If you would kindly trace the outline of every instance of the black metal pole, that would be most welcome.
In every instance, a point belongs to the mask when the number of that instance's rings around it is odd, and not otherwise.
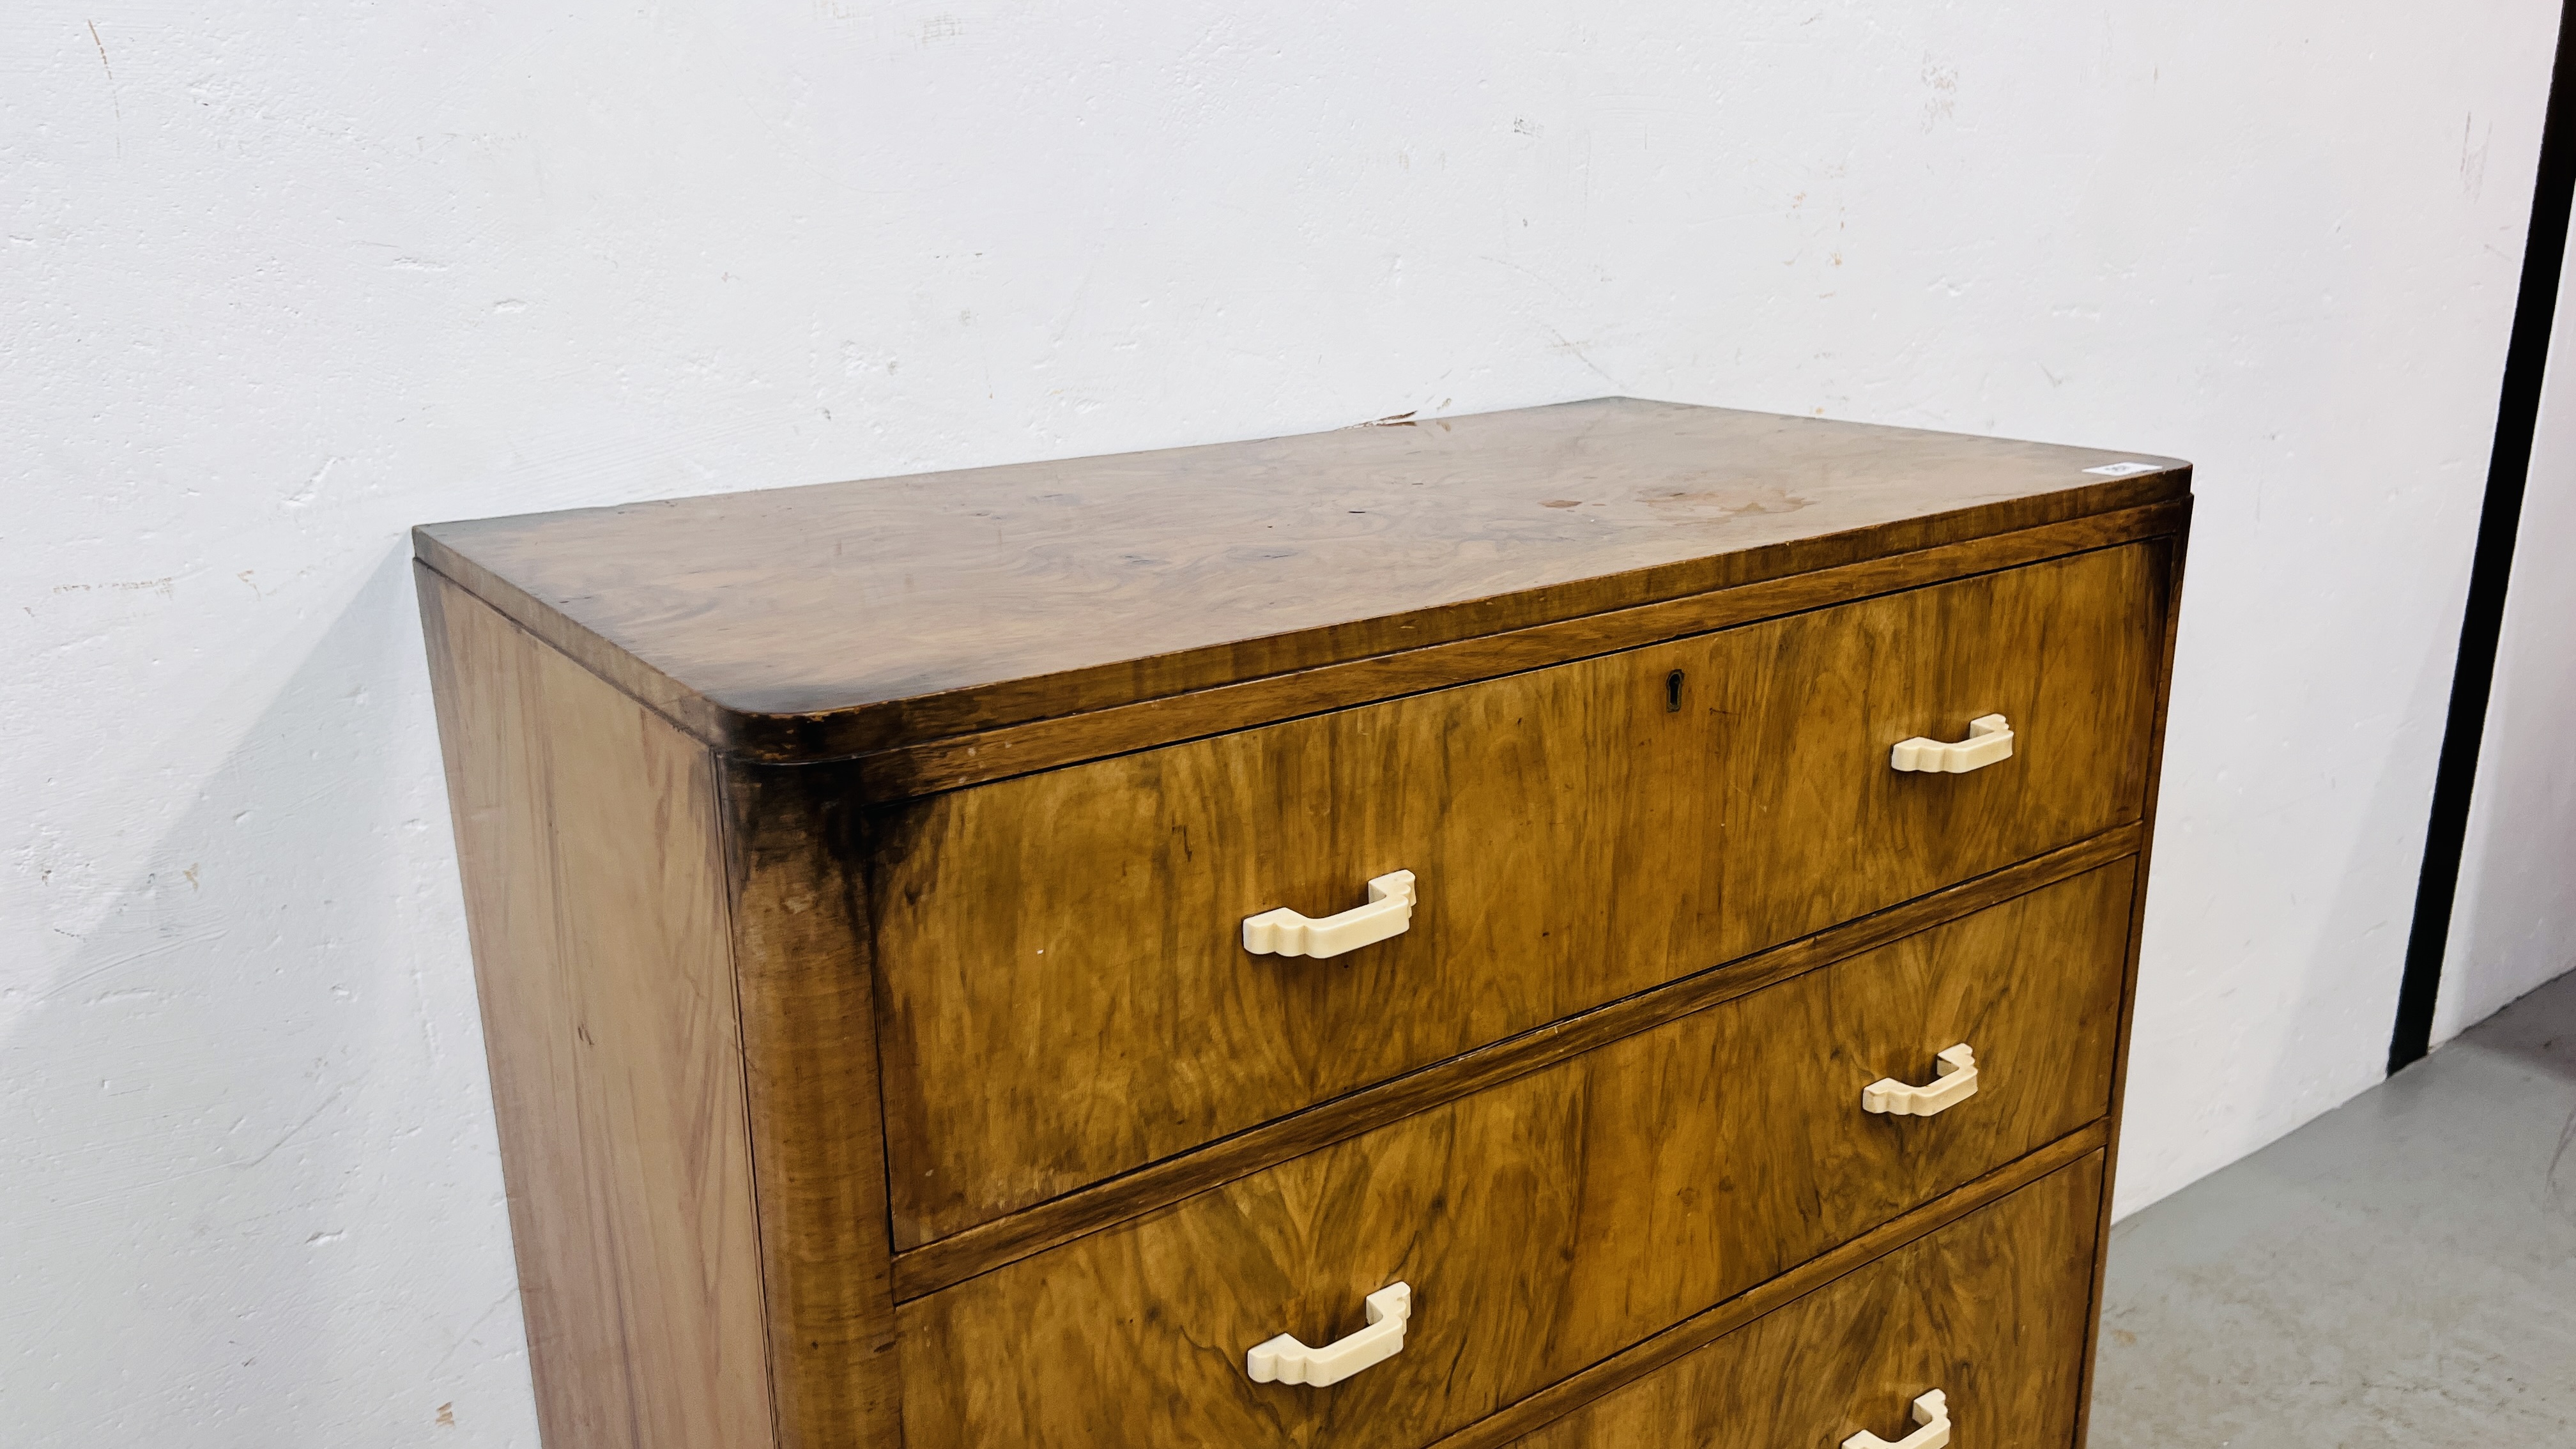
[[[2441,979],[2533,444],[2576,187],[2576,0],[2564,0],[2542,133],[2529,229],[2504,371],[2490,465],[2473,559],[2444,737],[2438,762],[2418,888],[2389,1053],[2391,1074],[2425,1056]]]

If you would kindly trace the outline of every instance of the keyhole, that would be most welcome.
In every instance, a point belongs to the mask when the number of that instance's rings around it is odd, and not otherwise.
[[[1666,705],[1668,712],[1679,712],[1681,695],[1684,678],[1684,671],[1674,669],[1667,677],[1665,683]]]

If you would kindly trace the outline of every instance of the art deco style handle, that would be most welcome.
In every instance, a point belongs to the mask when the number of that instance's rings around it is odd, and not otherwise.
[[[1950,744],[1919,736],[1899,742],[1892,747],[1891,764],[1899,772],[1966,773],[2011,757],[2015,739],[2005,715],[1993,714],[1970,721],[1968,739]]]
[[[1400,1352],[1410,1311],[1410,1287],[1401,1281],[1365,1296],[1367,1327],[1320,1348],[1311,1348],[1284,1332],[1248,1351],[1246,1363],[1248,1376],[1255,1383],[1277,1382],[1322,1387],[1337,1383]]]
[[[1892,1443],[1867,1430],[1843,1440],[1841,1449],[1944,1449],[1951,1441],[1951,1423],[1947,1413],[1945,1392],[1932,1390],[1914,1399],[1911,1413],[1919,1427],[1900,1441]]]
[[[1864,1087],[1862,1106],[1868,1112],[1895,1115],[1931,1116],[1975,1094],[1978,1080],[1978,1071],[1971,1046],[1963,1043],[1940,1052],[1936,1058],[1936,1081],[1920,1088],[1885,1077]]]
[[[1318,920],[1283,907],[1247,917],[1242,923],[1244,948],[1251,953],[1320,958],[1335,956],[1407,931],[1417,896],[1415,877],[1411,871],[1397,871],[1371,879],[1367,884],[1369,904]]]

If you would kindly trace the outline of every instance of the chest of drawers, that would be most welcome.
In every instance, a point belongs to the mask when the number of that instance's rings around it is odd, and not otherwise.
[[[421,528],[417,560],[541,1416],[550,1449],[945,1449],[1021,1445],[1348,1449],[1656,1445],[2053,1449],[2079,1441],[2190,470],[2163,459],[1616,399],[1307,437]]]

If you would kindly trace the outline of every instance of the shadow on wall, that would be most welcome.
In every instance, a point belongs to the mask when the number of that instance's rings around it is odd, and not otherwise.
[[[2431,767],[2451,680],[2448,639],[2419,657],[2404,690],[2395,687],[2399,661],[2389,661],[2384,716],[2426,723],[2373,756],[2360,750],[2384,727],[2380,720],[2356,720],[2344,736],[2319,747],[2329,760],[2324,793],[2285,798],[2268,788],[2276,778],[2300,779],[2317,767],[2293,756],[2305,743],[2262,734],[2262,722],[2214,701],[2176,703],[2146,925],[2117,1212],[2123,1219],[2149,1204],[2142,1183],[2177,1185],[2184,1166],[2197,1161],[2202,1172],[2249,1152],[2375,1083],[2389,1035],[2430,791]],[[2347,852],[2273,863],[2269,884],[2286,894],[2270,927],[2315,922],[2319,934],[2216,939],[2199,919],[2213,892],[2243,890],[2241,882],[2213,880],[2209,863],[2240,858],[2237,845],[2213,834],[2231,828],[2259,834],[2290,812],[2334,824],[2314,838],[2348,842]],[[2193,941],[2221,959],[2174,959],[2175,940]],[[2183,648],[2189,651],[2199,628],[2186,586]],[[2211,761],[2198,783],[2177,778],[2177,763]],[[2394,841],[2406,848],[2402,879],[2384,865]],[[2246,1120],[2230,1104],[2264,1103],[2260,1119]],[[2176,1080],[2185,1071],[2217,1079],[2215,1084]],[[2186,733],[2230,742],[2197,748]],[[2354,1041],[2371,1044],[2359,1057],[2346,1049]],[[2198,816],[2178,813],[2189,802],[2201,803]],[[2162,1153],[2151,1163],[2130,1154]]]
[[[2576,756],[2565,747],[2569,726],[2576,723],[2576,675],[2565,643],[2576,615],[2576,583],[2550,565],[2533,542],[2576,535],[2576,491],[2561,475],[2536,479],[2525,504],[2523,546],[2513,583],[2489,708],[2434,1025],[2435,1045],[2576,966],[2576,776]],[[2576,357],[2557,364],[2576,371]]]
[[[2292,1033],[2287,1039],[2263,1045],[2272,1068],[2260,1099],[2277,1104],[2304,1104],[2285,1121],[2292,1126],[2335,1106],[2380,1080],[2375,1071],[2358,1081],[2320,1079],[2318,1053],[2302,1048],[2297,1036],[2339,1018],[2347,1019],[2348,1039],[2372,1040],[2382,1054],[2394,1027],[2395,1002],[2430,803],[2433,768],[2449,698],[2454,662],[2453,641],[2444,637],[2428,644],[2403,695],[2391,688],[2385,711],[2399,721],[2424,721],[2413,739],[2399,728],[2388,754],[2375,761],[2354,761],[2374,768],[2365,778],[2338,772],[2335,787],[2368,792],[2347,836],[2353,847],[2346,860],[2316,863],[2331,867],[2336,899],[2319,919],[2341,923],[2368,923],[2359,934],[2312,941],[2290,1006],[2270,1016]],[[2400,890],[2370,872],[2369,859],[2388,841],[2405,842],[2407,871]],[[2382,962],[2379,979],[2355,978],[2355,960]]]
[[[504,1209],[406,549],[383,559],[152,851],[140,877],[103,900],[63,969],[14,1015],[4,1044],[7,1186],[0,1189],[0,1237],[10,1244],[0,1308],[0,1411],[12,1449],[91,1449],[100,1444],[535,1445]],[[235,728],[212,711],[192,728]],[[384,1383],[416,1386],[388,1402]]]

